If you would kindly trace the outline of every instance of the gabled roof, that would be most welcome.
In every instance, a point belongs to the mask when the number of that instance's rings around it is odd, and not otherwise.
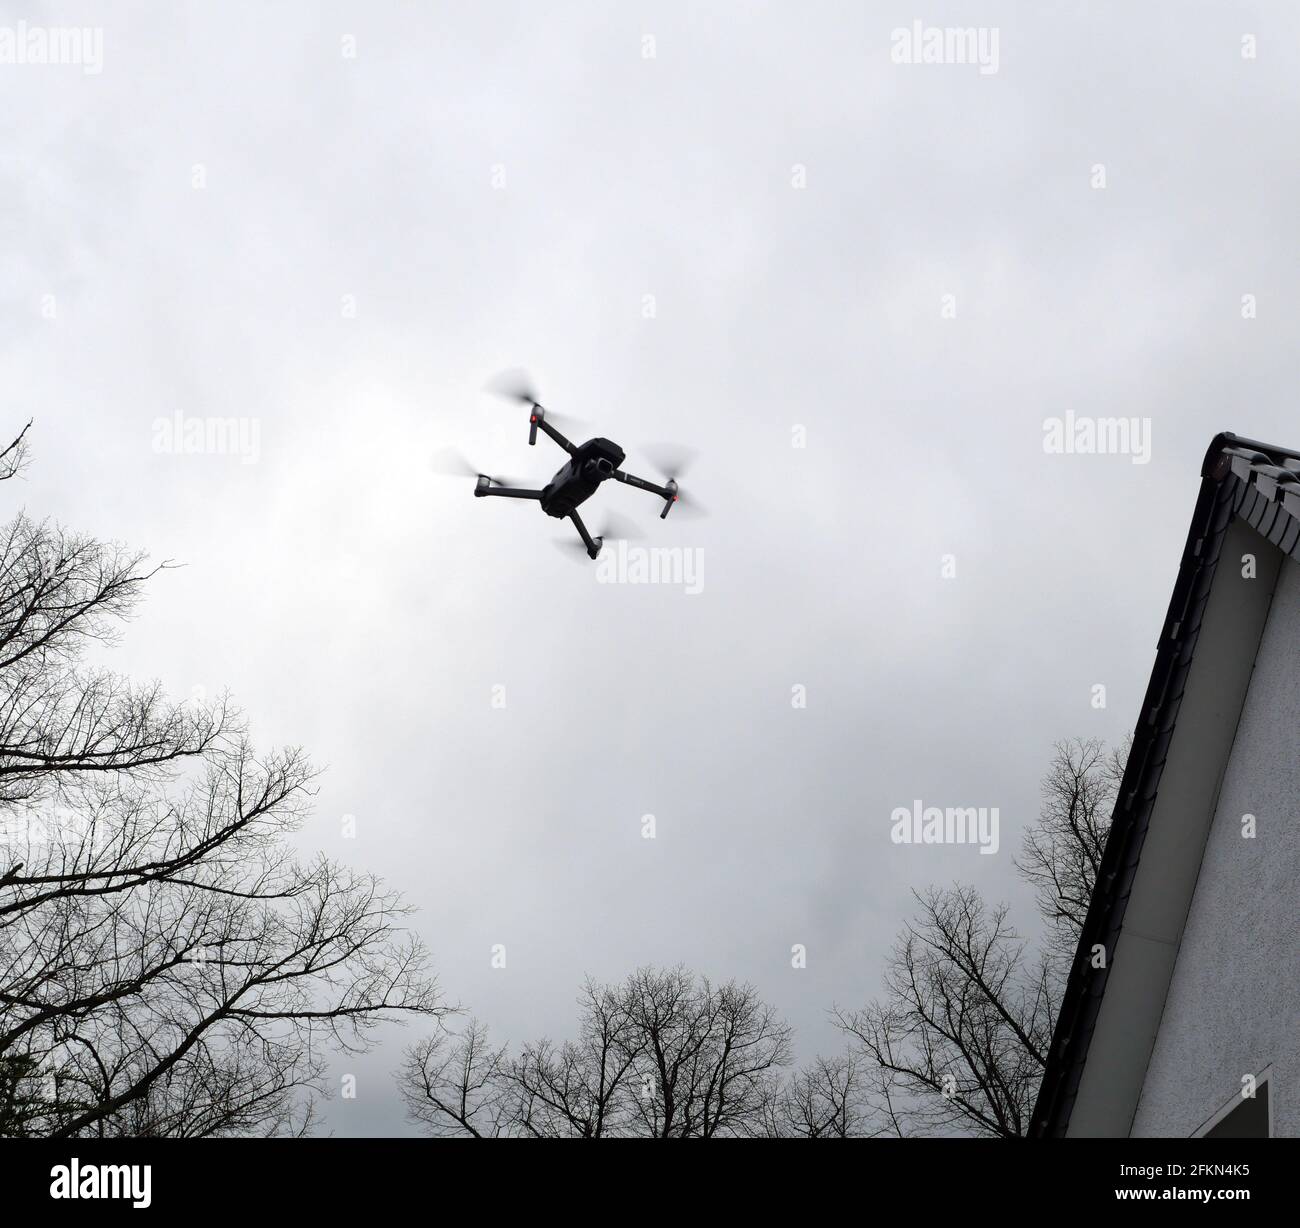
[[[1154,1039],[1209,826],[1283,555],[1300,561],[1300,453],[1225,433],[1213,438],[1202,466],[1202,482],[1089,909],[1062,1002],[1029,1134],[1040,1137],[1084,1133],[1128,1134]],[[1240,577],[1238,546],[1260,555],[1258,583],[1232,585],[1225,577]],[[1097,1068],[1079,1096],[1091,1050]],[[1106,952],[1105,967],[1095,968],[1092,953],[1100,945]],[[1112,1002],[1105,1018],[1101,1012],[1109,982]],[[1225,583],[1214,585],[1222,555]]]

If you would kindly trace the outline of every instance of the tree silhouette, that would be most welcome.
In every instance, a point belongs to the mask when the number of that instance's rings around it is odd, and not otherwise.
[[[296,747],[258,755],[242,718],[224,698],[212,704],[171,704],[157,685],[136,686],[109,672],[84,668],[84,650],[90,642],[110,643],[158,568],[139,553],[19,513],[0,532],[0,1135],[212,1135],[303,1131],[310,1126],[330,1051],[364,1048],[377,1022],[413,1014],[438,1018],[444,1012],[421,944],[400,928],[408,908],[378,880],[321,857],[302,865],[284,840],[301,822],[312,793],[313,769]],[[0,481],[16,476],[28,461],[26,428],[0,455]]]
[[[1045,929],[1039,941],[1030,944],[1010,926],[1005,905],[990,906],[972,887],[959,885],[917,893],[918,913],[904,928],[890,955],[885,975],[886,996],[857,1011],[835,1010],[834,1020],[851,1041],[865,1073],[870,1100],[889,1129],[900,1134],[967,1133],[1019,1138],[1026,1133],[1047,1057],[1060,998],[1095,883],[1128,747],[1109,750],[1098,740],[1058,742],[1043,783],[1040,821],[1026,832],[1017,869],[1033,888]]]

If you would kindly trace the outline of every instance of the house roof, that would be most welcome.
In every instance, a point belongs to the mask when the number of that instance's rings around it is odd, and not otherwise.
[[[1209,825],[1271,595],[1271,584],[1245,596],[1245,586],[1223,586],[1210,615],[1214,581],[1226,540],[1247,526],[1277,549],[1268,553],[1275,577],[1283,555],[1300,560],[1300,453],[1224,432],[1214,437],[1203,461],[1201,485],[1088,912],[1064,995],[1030,1128],[1031,1136],[1044,1137],[1083,1132],[1127,1133],[1154,1038]],[[1100,1051],[1108,1082],[1101,1092],[1093,1079],[1085,1129],[1070,1127],[1091,1049]],[[1152,847],[1162,856],[1178,847],[1172,839],[1191,847],[1179,868],[1151,862]],[[1162,839],[1147,840],[1158,812],[1165,767],[1176,757],[1159,823]],[[1120,945],[1136,888],[1145,895],[1131,938]],[[1096,1034],[1109,981],[1113,998],[1125,997],[1122,1011],[1112,1005],[1099,1042]],[[1144,931],[1164,929],[1160,954],[1143,953]],[[1104,967],[1093,967],[1092,953],[1100,946],[1106,954]],[[1145,875],[1138,874],[1145,845],[1149,855]],[[1099,1096],[1115,1102],[1103,1111],[1097,1107]],[[1150,896],[1163,892],[1168,897],[1152,907]],[[1176,781],[1183,774],[1197,774],[1195,781]],[[1172,889],[1160,877],[1179,880]]]

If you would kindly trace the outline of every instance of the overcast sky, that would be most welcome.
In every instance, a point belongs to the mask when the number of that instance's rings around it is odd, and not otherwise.
[[[0,0],[0,23],[101,28],[102,65],[0,64],[0,356],[7,430],[34,416],[32,468],[5,500],[188,565],[159,578],[113,660],[181,696],[230,687],[262,745],[303,744],[327,771],[301,843],[382,874],[414,901],[444,989],[509,1042],[568,1032],[582,976],[617,979],[646,961],[754,981],[796,1026],[799,1057],[840,1047],[824,1012],[871,998],[912,889],[962,878],[1034,919],[1011,864],[1056,738],[1124,735],[1137,717],[1210,438],[1219,429],[1300,446],[1295,399],[1300,13],[1293,4],[493,3],[13,4]],[[675,439],[701,452],[689,482],[713,516],[662,521],[650,496],[605,486],[593,501],[638,521],[648,546],[679,546],[703,565],[703,586],[612,584],[551,546],[570,527],[432,472],[430,456],[451,443],[487,470],[548,478],[562,457],[547,440],[528,448],[526,414],[481,392],[494,370],[528,366],[550,407],[588,419],[652,477],[639,445]],[[1000,851],[892,844],[891,811],[924,805],[999,807]],[[408,1130],[389,1075],[410,1028],[357,1062],[358,1098],[331,1105],[328,1127],[344,1135]],[[1150,456],[1045,453],[1045,418],[1145,419]],[[157,419],[239,419],[258,434],[249,455],[156,450]],[[984,26],[986,64],[900,63],[895,29]]]

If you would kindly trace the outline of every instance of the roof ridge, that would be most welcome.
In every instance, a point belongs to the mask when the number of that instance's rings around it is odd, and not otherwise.
[[[1250,450],[1261,454],[1267,459],[1276,464],[1276,458],[1290,459],[1300,461],[1300,451],[1236,435],[1228,430],[1215,435],[1208,448],[1201,468],[1201,476],[1209,476],[1218,458],[1228,449]]]

